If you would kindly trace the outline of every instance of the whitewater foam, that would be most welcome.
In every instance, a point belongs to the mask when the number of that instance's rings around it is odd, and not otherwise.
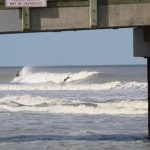
[[[11,96],[5,97],[0,99],[0,110],[3,111],[5,110],[15,112],[23,111],[26,112],[32,112],[55,113],[74,114],[89,114],[93,115],[100,114],[110,114],[114,115],[125,114],[147,114],[147,102],[143,100],[133,101],[124,100],[122,101],[116,102],[118,101],[98,103],[78,101],[77,100],[61,99],[52,99],[48,97],[44,97],[36,96],[34,97],[30,95],[25,95],[23,96]]]
[[[9,84],[1,84],[0,89],[2,91],[15,91],[13,90],[19,91],[26,90],[24,91],[31,90],[29,91],[38,90],[76,90],[74,91],[81,90],[111,90],[109,89],[116,90],[133,90],[146,91],[147,87],[147,83],[131,82],[123,82],[116,81],[107,83],[99,84],[83,84],[71,83],[61,84],[47,83],[29,84],[15,84],[17,83]]]
[[[147,114],[147,102],[140,99],[145,99],[146,95],[142,94],[147,88],[147,83],[143,82],[139,82],[133,81],[134,82],[115,80],[114,75],[101,73],[100,72],[92,71],[67,72],[46,72],[37,70],[33,67],[24,67],[20,73],[20,77],[15,77],[10,84],[1,84],[0,89],[3,95],[0,99],[0,110],[17,111],[31,111],[36,112],[55,113],[78,114],[82,113],[89,114]],[[54,91],[59,93],[63,91],[61,98],[56,96],[53,93],[48,95],[49,91]],[[71,77],[67,82],[62,84],[63,79],[67,76]],[[75,98],[75,100],[67,98],[68,95]],[[74,91],[71,96],[68,93],[68,91]],[[76,92],[80,91],[79,96],[76,96]],[[91,90],[94,94],[90,96]],[[83,93],[88,95],[87,96],[83,96]],[[100,82],[104,80],[108,82]],[[91,97],[92,101],[89,101]],[[116,99],[118,101],[113,101]],[[83,98],[83,102],[81,99]]]
[[[99,72],[93,72],[83,71],[75,73],[69,72],[60,73],[48,72],[34,72],[34,68],[30,67],[24,67],[20,72],[20,76],[18,77],[16,77],[10,82],[15,83],[44,83],[46,82],[59,83],[63,82],[65,78],[69,76],[70,77],[69,80],[67,80],[67,82],[69,81],[70,82],[79,80],[95,74]]]

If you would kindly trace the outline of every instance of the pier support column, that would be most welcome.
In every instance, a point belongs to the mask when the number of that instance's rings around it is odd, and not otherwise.
[[[147,74],[148,88],[148,135],[150,139],[150,57],[148,57],[147,60]]]
[[[150,140],[150,26],[146,26],[146,27],[135,28],[134,31],[134,56],[137,57],[143,57],[147,58],[147,74],[148,90],[147,89],[148,96],[148,136]]]

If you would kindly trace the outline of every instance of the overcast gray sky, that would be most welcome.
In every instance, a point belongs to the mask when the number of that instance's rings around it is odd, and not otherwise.
[[[5,34],[7,35],[1,34],[0,37],[0,66],[22,66],[29,65],[40,66],[71,65],[111,65],[134,64],[146,64],[146,60],[143,58],[137,58],[133,57],[133,33],[132,29],[117,29],[113,30],[109,29],[107,30],[102,30],[80,31],[55,32],[43,33],[38,33],[16,34]]]

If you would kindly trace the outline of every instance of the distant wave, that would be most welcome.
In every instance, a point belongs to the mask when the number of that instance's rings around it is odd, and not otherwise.
[[[3,98],[0,99],[0,111],[8,111],[17,112],[24,111],[37,113],[36,112],[50,113],[77,114],[89,114],[93,115],[98,114],[109,114],[113,115],[128,114],[147,114],[147,101],[143,100],[132,100],[134,101],[125,100],[114,102],[116,101],[108,102],[96,103],[90,102],[76,101],[64,99],[51,99],[47,97],[43,97],[37,96],[34,97],[30,95],[25,95],[21,96],[7,96]]]

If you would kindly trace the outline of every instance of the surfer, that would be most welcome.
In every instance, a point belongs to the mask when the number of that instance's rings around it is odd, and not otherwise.
[[[20,72],[18,70],[15,76],[18,77],[20,76]]]
[[[67,76],[67,77],[63,79],[63,81],[59,84],[63,86],[64,85],[66,85],[66,81],[72,77]]]
[[[65,83],[70,77],[69,76],[65,78],[64,81]]]

